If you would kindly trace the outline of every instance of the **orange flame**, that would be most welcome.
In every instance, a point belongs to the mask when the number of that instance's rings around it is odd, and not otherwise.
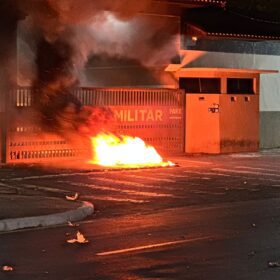
[[[94,137],[91,137],[91,141],[93,150],[93,158],[89,163],[110,167],[122,167],[126,168],[147,167],[160,166],[164,167],[169,166],[175,165],[169,161],[164,161],[162,157],[158,154],[155,148],[151,146],[145,144],[143,140],[137,137],[126,136],[126,135],[117,136],[111,133],[101,133]]]

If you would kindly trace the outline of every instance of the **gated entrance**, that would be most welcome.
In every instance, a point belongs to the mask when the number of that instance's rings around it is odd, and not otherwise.
[[[184,91],[176,89],[131,89],[109,88],[77,88],[72,92],[81,102],[84,105],[109,108],[113,111],[115,119],[117,133],[127,135],[140,137],[148,144],[153,146],[164,155],[181,153],[184,151],[185,103]],[[14,92],[12,101],[15,106],[17,118],[14,123],[11,123],[8,128],[7,139],[7,162],[11,163],[22,162],[32,162],[47,161],[71,158],[76,158],[81,155],[81,151],[75,148],[65,139],[61,136],[55,134],[45,133],[35,124],[32,109],[32,93],[30,88],[19,88]]]

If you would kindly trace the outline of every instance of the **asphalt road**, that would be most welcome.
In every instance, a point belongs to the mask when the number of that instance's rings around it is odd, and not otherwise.
[[[268,267],[268,262],[280,262],[280,153],[275,151],[258,154],[229,155],[223,156],[179,157],[172,160],[179,163],[180,167],[121,171],[94,172],[28,169],[13,169],[0,173],[1,180],[6,183],[23,188],[29,188],[33,186],[48,188],[52,195],[63,195],[50,191],[57,189],[80,193],[80,199],[94,202],[96,209],[94,216],[75,227],[64,226],[46,229],[28,230],[0,235],[0,265],[9,264],[15,269],[11,272],[0,272],[0,279],[32,280],[37,279],[168,279],[249,279],[272,280],[280,279],[280,267]],[[90,242],[86,244],[68,244],[66,240],[74,237],[77,230],[81,231]]]

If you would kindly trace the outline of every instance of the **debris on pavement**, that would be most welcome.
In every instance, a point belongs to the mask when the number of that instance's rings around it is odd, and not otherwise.
[[[66,194],[66,199],[70,201],[76,201],[78,199],[79,195],[78,193],[74,193],[76,194],[73,196],[67,196]]]
[[[268,263],[268,267],[272,268],[279,267],[280,267],[280,261],[271,261],[269,262]]]
[[[84,244],[89,243],[89,239],[88,241],[83,234],[79,231],[78,231],[76,235],[76,238],[67,240],[67,243],[73,244],[74,243]]]
[[[13,271],[13,267],[12,267],[8,265],[4,265],[3,267],[2,265],[2,271],[7,272]]]
[[[74,224],[70,221],[68,221],[68,226],[73,227],[78,227],[80,225],[78,224]]]
[[[254,251],[252,251],[248,253],[248,257],[251,257],[255,256],[256,252]]]

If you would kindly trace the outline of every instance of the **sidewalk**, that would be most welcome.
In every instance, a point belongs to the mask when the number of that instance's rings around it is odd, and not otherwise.
[[[26,228],[55,225],[64,224],[81,220],[93,213],[94,209],[91,203],[79,201],[70,201],[66,199],[46,196],[26,195],[19,195],[14,193],[13,190],[0,186],[0,232],[9,231]]]

